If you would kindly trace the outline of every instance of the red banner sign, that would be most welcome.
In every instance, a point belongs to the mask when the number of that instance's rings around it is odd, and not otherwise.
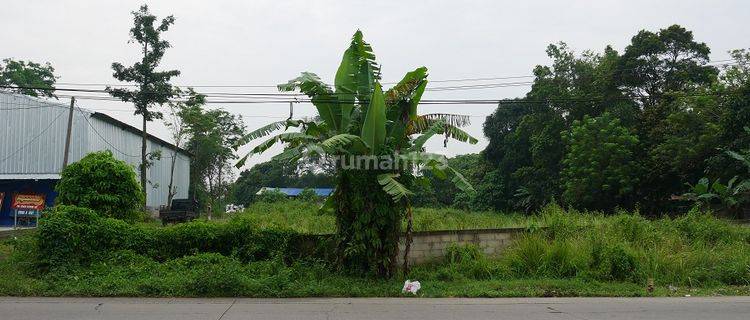
[[[15,194],[12,201],[11,208],[18,210],[31,210],[40,211],[44,209],[45,205],[45,195],[41,194]]]

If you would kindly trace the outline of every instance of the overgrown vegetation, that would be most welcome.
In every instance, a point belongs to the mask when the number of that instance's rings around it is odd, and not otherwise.
[[[0,272],[7,276],[0,278],[0,294],[24,295],[155,296],[238,296],[261,297],[345,296],[399,296],[404,274],[397,274],[393,280],[378,280],[340,272],[325,253],[326,244],[299,245],[306,236],[294,231],[295,216],[291,214],[285,228],[278,215],[269,226],[257,224],[262,213],[282,204],[258,205],[226,222],[192,222],[164,228],[128,224],[116,219],[104,218],[86,209],[63,205],[45,216],[36,235],[0,244]],[[423,282],[422,297],[459,296],[482,297],[513,296],[609,296],[750,294],[750,229],[715,218],[709,214],[693,211],[683,217],[648,220],[634,213],[621,212],[614,215],[568,211],[549,205],[532,217],[517,216],[516,222],[527,227],[527,233],[500,256],[485,256],[479,248],[471,246],[450,246],[443,260],[413,267],[408,277]],[[296,209],[300,214],[309,204],[289,202],[283,210]],[[450,211],[442,214],[473,216],[468,212]],[[654,293],[646,290],[649,277],[655,284]],[[424,210],[428,216],[442,213]]]
[[[285,199],[278,202],[257,202],[248,207],[244,212],[237,214],[243,219],[250,220],[251,224],[262,229],[288,229],[305,234],[330,234],[336,231],[335,217],[331,214],[321,213],[317,210],[319,205],[315,203]],[[413,214],[413,226],[415,231],[455,230],[500,228],[509,227],[526,227],[531,219],[519,214],[501,214],[493,212],[469,212],[461,210],[446,208],[415,208]],[[407,221],[402,221],[404,228]]]

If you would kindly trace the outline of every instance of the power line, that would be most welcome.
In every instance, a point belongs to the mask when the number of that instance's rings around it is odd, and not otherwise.
[[[530,78],[535,78],[537,75],[516,75],[512,76],[503,76],[481,77],[446,79],[429,80],[430,83],[470,82],[483,81],[506,80]],[[278,88],[278,85],[174,85],[180,87],[205,88]],[[137,87],[140,85],[134,84],[98,83],[86,83],[64,82],[58,82],[57,85],[84,86],[98,86],[121,87]],[[719,66],[736,64],[737,60],[731,58],[727,59],[715,60],[706,62],[705,66]],[[638,68],[616,68],[611,71],[626,71],[640,69]],[[389,82],[380,82],[383,84],[397,84],[397,81],[391,81]],[[426,90],[437,89],[428,87]]]
[[[650,100],[658,100],[667,97],[677,98],[680,97],[699,97],[722,96],[731,94],[734,92],[725,92],[721,93],[676,94],[655,96],[623,96],[615,97],[593,96],[574,98],[521,99],[425,99],[420,101],[419,105],[458,105],[489,104],[496,105],[502,103],[509,104],[518,103],[516,104],[566,102],[586,102],[609,101],[626,100],[624,101],[637,100],[643,101]],[[290,100],[246,100],[250,98],[245,98],[245,100],[206,100],[206,104],[272,104],[307,103],[313,103],[313,99],[301,98]],[[120,101],[119,99],[108,97],[75,96],[76,98],[93,100],[114,101]],[[340,100],[328,100],[322,99],[316,101],[333,104],[342,103]],[[178,100],[172,100],[175,102],[181,102]]]
[[[305,97],[306,95],[302,93],[283,93],[285,92],[262,93],[208,92],[198,93],[207,97],[224,98],[250,97],[266,99],[252,102],[248,101],[242,103],[273,103],[277,102],[288,103],[291,101],[281,99],[290,98]],[[429,87],[425,90],[437,92],[442,91],[456,91],[485,89],[528,86],[533,85],[535,81],[525,81],[521,82],[507,82],[449,86],[435,87]],[[110,93],[106,90],[101,89],[79,88],[52,88],[2,85],[0,88],[13,89],[22,89],[46,91],[53,91],[91,93]],[[452,81],[490,79],[492,78],[468,78],[464,79],[448,79],[442,81]],[[494,77],[494,79],[508,79],[526,77],[534,77],[532,76],[512,76],[510,77]],[[717,60],[710,63],[717,63],[737,60],[731,59]],[[113,97],[108,96],[106,97],[97,97],[103,100],[108,100]],[[333,92],[328,95],[337,96],[342,94]],[[725,65],[735,64],[737,63],[722,63]],[[141,94],[149,94],[149,92],[141,92]],[[136,86],[134,85],[122,85],[125,86]],[[153,93],[161,95],[163,93]],[[276,87],[274,86],[264,86],[267,87]],[[629,69],[620,69],[624,71]],[[216,88],[221,86],[212,86]],[[118,99],[112,101],[121,101]],[[630,68],[631,70],[637,68]]]

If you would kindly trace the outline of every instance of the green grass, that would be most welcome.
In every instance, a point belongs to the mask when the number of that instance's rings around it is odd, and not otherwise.
[[[275,228],[290,229],[301,233],[312,234],[329,234],[335,232],[335,218],[331,215],[318,213],[318,204],[296,201],[286,201],[277,203],[257,203],[250,206],[243,212],[235,215],[249,219],[262,228]],[[527,217],[519,214],[500,214],[493,212],[470,212],[448,208],[435,209],[431,208],[415,208],[413,213],[414,231],[456,230],[516,227],[526,227],[530,221]]]
[[[529,231],[500,256],[486,256],[474,246],[451,246],[443,261],[414,266],[408,277],[400,274],[388,281],[341,274],[327,262],[315,260],[285,261],[279,256],[266,260],[243,263],[237,257],[202,251],[160,262],[128,250],[110,252],[89,265],[60,267],[44,272],[35,267],[34,239],[28,236],[0,244],[0,295],[85,296],[188,296],[303,297],[356,297],[401,296],[400,290],[405,278],[423,282],[419,297],[621,296],[750,295],[750,229],[698,212],[692,212],[682,217],[651,220],[626,212],[608,216],[596,213],[581,213],[550,206],[531,217],[434,209],[420,209],[414,214],[420,230],[525,226]],[[308,233],[328,233],[332,231],[333,217],[316,215],[314,205],[291,203],[255,205],[235,219],[250,219],[263,228],[289,228]],[[645,289],[651,280],[655,285],[653,293]]]

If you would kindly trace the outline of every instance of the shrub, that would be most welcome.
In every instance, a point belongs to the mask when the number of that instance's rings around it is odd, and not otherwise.
[[[314,237],[304,237],[292,231],[273,229],[262,230],[257,228],[248,219],[234,219],[229,222],[220,224],[201,221],[196,221],[163,228],[132,225],[117,219],[100,217],[90,209],[72,206],[56,206],[53,210],[42,218],[36,235],[41,267],[87,265],[99,260],[111,252],[122,250],[130,250],[159,261],[163,261],[203,253],[218,253],[227,256],[233,256],[244,262],[267,259],[275,255],[279,255],[289,260],[305,257],[318,251],[316,243],[304,245],[306,241],[324,241]]]
[[[636,282],[641,280],[642,276],[638,260],[632,250],[619,243],[596,245],[592,251],[592,268],[595,277],[601,280],[630,281]]]
[[[59,193],[56,199],[58,204],[71,205],[89,208],[104,216],[131,221],[137,220],[140,215],[139,210],[143,203],[143,195],[134,170],[126,162],[115,159],[110,151],[101,151],[88,154],[79,161],[71,164],[62,171],[60,180],[54,189]]]
[[[149,238],[141,229],[117,219],[101,217],[91,209],[73,206],[57,205],[41,219],[36,235],[39,252],[40,262],[43,267],[60,266],[71,264],[89,264],[99,253],[113,250],[131,248],[139,249],[150,246],[147,242]]]

